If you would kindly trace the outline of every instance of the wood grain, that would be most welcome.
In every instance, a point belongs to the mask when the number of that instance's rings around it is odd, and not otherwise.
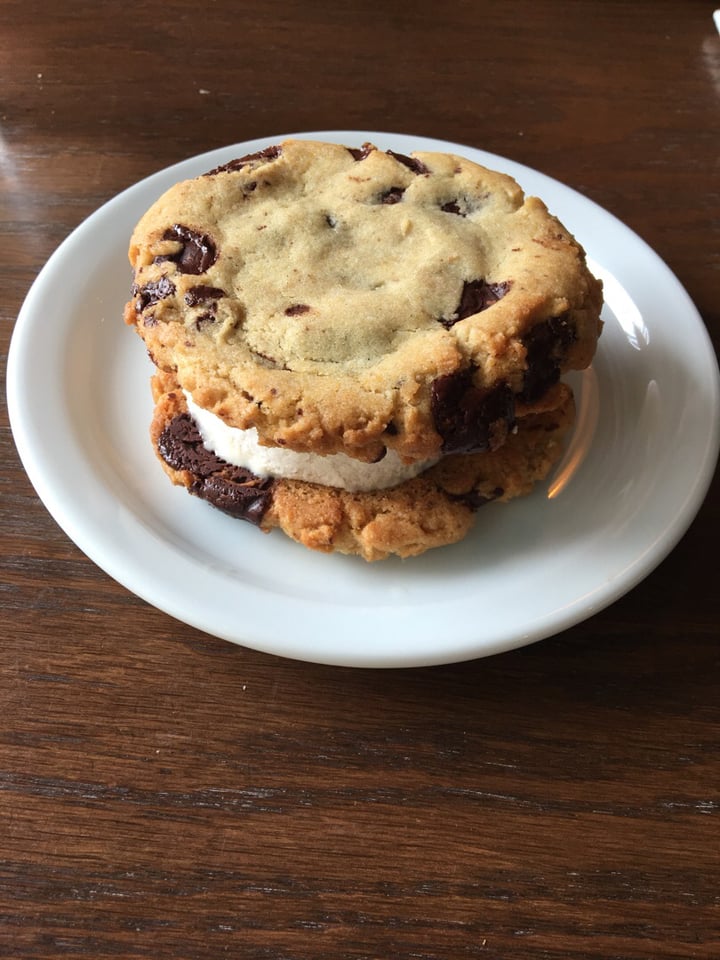
[[[388,672],[329,668],[278,659],[215,640],[156,611],[101,573],[60,531],[36,497],[14,451],[2,392],[0,432],[0,618],[0,956],[16,958],[203,960],[411,960],[652,960],[720,957],[718,691],[720,602],[715,575],[720,499],[716,480],[696,522],[670,557],[629,595],[581,625],[532,647],[469,664]],[[105,199],[169,163],[235,141],[312,129],[378,129],[440,137],[511,157],[556,177],[607,208],[644,237],[675,271],[697,304],[717,348],[719,341],[720,226],[717,173],[720,48],[708,4],[697,2],[422,2],[247,2],[76,4],[7,0],[0,8],[0,202],[2,281],[0,344],[3,374],[14,318],[34,276],[61,240]]]

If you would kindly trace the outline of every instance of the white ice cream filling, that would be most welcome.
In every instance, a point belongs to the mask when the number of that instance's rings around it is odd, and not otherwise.
[[[283,448],[260,446],[255,428],[244,430],[228,426],[222,419],[195,404],[189,394],[185,392],[188,411],[197,425],[206,449],[228,463],[248,470],[257,476],[300,480],[357,492],[387,489],[416,476],[432,465],[435,460],[406,464],[395,451],[388,449],[384,457],[376,463],[365,463],[341,453],[321,456],[316,454],[300,453]]]

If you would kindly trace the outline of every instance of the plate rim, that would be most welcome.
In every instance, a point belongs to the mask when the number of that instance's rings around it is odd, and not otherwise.
[[[417,142],[417,150],[436,149],[482,156],[484,162],[517,177],[519,170],[559,188],[568,199],[587,205],[640,245],[683,299],[696,327],[695,332],[707,344],[707,385],[714,411],[720,410],[720,376],[712,340],[699,312],[677,277],[642,237],[599,204],[565,184],[517,161],[463,144],[417,135],[375,131],[308,131],[254,139],[209,150],[160,169],[121,191],[84,219],[56,248],[31,284],[12,332],[7,363],[7,396],[10,425],[20,458],[31,482],[43,504],[64,532],[92,561],[131,592],[171,616],[198,629],[246,647],[294,659],[341,666],[376,667],[415,667],[449,663],[478,658],[521,647],[561,632],[601,611],[634,588],[667,557],[690,527],[705,498],[715,471],[720,445],[720,421],[716,415],[709,431],[693,487],[687,491],[682,510],[665,530],[660,544],[633,563],[632,568],[597,592],[593,602],[578,612],[580,597],[566,607],[563,617],[553,610],[545,618],[550,622],[538,622],[516,638],[505,637],[494,642],[467,640],[449,650],[394,651],[384,656],[375,651],[367,657],[362,651],[337,650],[331,653],[299,648],[294,643],[280,640],[269,644],[256,638],[227,636],[207,627],[207,618],[171,608],[167,603],[158,603],[155,591],[141,589],[116,558],[89,542],[57,500],[48,477],[40,470],[22,411],[21,369],[31,324],[33,302],[57,262],[93,228],[94,223],[162,179],[171,180],[191,166],[210,164],[237,151],[250,152],[257,146],[293,137],[353,142],[358,139]]]

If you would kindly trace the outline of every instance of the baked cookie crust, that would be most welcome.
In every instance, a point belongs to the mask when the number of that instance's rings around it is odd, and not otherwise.
[[[132,236],[129,255],[136,279],[124,318],[139,331],[154,362],[198,403],[236,429],[257,428],[261,443],[317,454],[342,453],[372,463],[390,447],[408,461],[502,449],[524,404],[534,404],[567,371],[589,365],[600,333],[601,285],[588,271],[582,247],[537,198],[526,197],[515,181],[455,155],[419,152],[408,157],[374,148],[291,140],[172,187],[143,217]],[[291,511],[278,493],[268,521],[296,531],[298,540],[321,542],[320,526],[309,519],[319,495],[307,490]],[[352,497],[340,498],[329,539],[349,550],[357,543],[364,509]],[[455,508],[442,523],[463,526],[465,507]],[[369,554],[386,549],[379,544],[361,548]]]

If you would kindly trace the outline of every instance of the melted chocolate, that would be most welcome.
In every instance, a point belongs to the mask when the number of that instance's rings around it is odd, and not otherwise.
[[[391,187],[390,189],[381,195],[380,199],[382,204],[395,204],[401,201],[406,188],[398,187]]]
[[[392,150],[387,150],[386,153],[397,161],[410,169],[417,174],[428,174],[429,170],[420,160],[398,153]],[[356,161],[361,161],[368,157],[376,148],[372,144],[366,143],[360,148],[354,148],[350,147],[346,148],[351,154]]]
[[[510,281],[495,283],[489,283],[482,279],[465,281],[458,306],[454,314],[449,318],[439,318],[439,322],[448,329],[458,322],[488,308],[502,298],[507,292],[511,285]]]
[[[363,160],[373,152],[375,148],[370,143],[366,143],[360,148],[347,148],[350,153],[357,162]]]
[[[527,402],[533,402],[538,399],[559,380],[561,363],[567,349],[575,342],[577,334],[574,327],[565,316],[557,316],[535,325],[523,340],[527,353],[526,358],[527,366],[520,398]]]
[[[148,307],[174,294],[176,289],[175,285],[166,276],[162,276],[156,281],[152,281],[141,287],[133,286],[133,292],[138,298],[135,305],[136,312],[140,313]]]
[[[189,307],[193,307],[211,301],[224,297],[225,293],[222,289],[205,284],[201,284],[189,289],[185,295],[184,300]]]
[[[503,298],[512,285],[508,280],[496,283],[489,283],[482,279],[471,281],[465,281],[458,310],[458,321],[486,309]]]
[[[431,406],[435,426],[443,441],[442,450],[443,454],[481,452],[492,448],[493,425],[500,423],[509,430],[514,422],[514,396],[508,385],[502,385],[491,391],[484,391],[474,386],[472,368],[462,372],[439,377],[432,384]]]
[[[195,321],[195,327],[198,332],[202,331],[207,326],[216,322],[215,304],[211,304],[211,309],[198,316]]]
[[[274,482],[271,478],[259,478],[248,470],[231,465],[205,448],[199,430],[188,413],[175,416],[165,427],[158,439],[157,446],[159,453],[169,466],[178,471],[187,471],[194,475],[189,491],[229,515],[259,525],[271,502]]]
[[[207,271],[215,262],[217,258],[217,252],[214,242],[208,235],[199,233],[181,224],[175,224],[163,233],[163,239],[179,241],[182,245],[179,251],[175,254],[162,256],[157,260],[168,260],[176,263],[178,269],[181,273],[198,275]]]
[[[207,172],[204,176],[213,176],[225,172],[233,172],[241,169],[251,163],[258,160],[273,160],[282,154],[282,147],[279,145],[273,145],[251,154],[246,155],[240,158],[234,159]]]
[[[404,165],[417,174],[428,174],[430,170],[419,160],[390,150],[386,150],[387,154],[394,158],[398,162]]]

